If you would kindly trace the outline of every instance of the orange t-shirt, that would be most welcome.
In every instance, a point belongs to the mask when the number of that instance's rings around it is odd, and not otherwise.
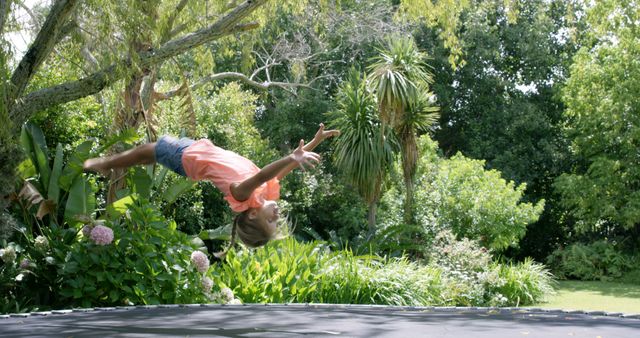
[[[182,162],[185,172],[190,179],[197,180],[209,180],[223,193],[232,210],[237,212],[241,212],[251,208],[256,208],[262,206],[265,200],[277,200],[279,197],[280,186],[278,178],[274,178],[263,184],[253,191],[250,197],[245,201],[237,201],[232,195],[230,191],[230,184],[237,182],[241,182],[261,171],[253,162],[238,154],[221,148],[214,145],[207,139],[202,139],[195,142],[185,149],[182,156]]]

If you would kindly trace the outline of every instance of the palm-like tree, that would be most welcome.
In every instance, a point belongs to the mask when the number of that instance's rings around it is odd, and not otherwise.
[[[342,171],[368,204],[368,223],[370,232],[375,231],[376,217],[376,207],[380,197],[382,183],[390,165],[393,161],[394,151],[393,138],[389,137],[389,132],[385,132],[379,119],[377,111],[376,97],[367,87],[366,75],[352,69],[349,73],[347,79],[341,84],[337,97],[338,109],[332,113],[331,126],[341,131],[341,136],[335,140],[336,147],[334,154],[337,167]]]
[[[404,219],[406,223],[413,223],[413,185],[418,155],[417,142],[417,131],[426,131],[438,118],[437,112],[438,108],[434,106],[433,101],[434,96],[429,90],[429,84],[433,82],[433,76],[427,69],[425,62],[427,55],[418,50],[412,38],[407,37],[389,39],[388,50],[379,50],[380,55],[373,58],[372,63],[368,68],[370,72],[370,83],[377,93],[379,114],[383,125],[389,125],[394,131],[401,146],[403,172],[406,191]]]

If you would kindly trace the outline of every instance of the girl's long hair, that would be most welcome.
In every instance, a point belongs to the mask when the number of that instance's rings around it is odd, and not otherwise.
[[[222,259],[226,256],[229,250],[234,246],[237,236],[247,246],[253,248],[262,246],[269,242],[273,237],[273,234],[271,234],[266,230],[264,226],[249,218],[249,211],[247,210],[237,215],[234,219],[231,234],[231,239],[227,248],[223,251],[214,254],[215,257]]]

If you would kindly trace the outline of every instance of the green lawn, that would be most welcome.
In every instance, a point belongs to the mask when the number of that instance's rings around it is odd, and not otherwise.
[[[635,313],[640,313],[640,285],[615,282],[581,281],[560,281],[556,287],[557,294],[550,297],[547,302],[534,305],[535,307],[568,309],[577,310],[599,310],[612,312]]]

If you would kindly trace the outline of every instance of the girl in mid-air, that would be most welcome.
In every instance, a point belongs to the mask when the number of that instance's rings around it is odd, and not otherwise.
[[[144,144],[127,151],[107,157],[90,159],[84,162],[84,170],[99,172],[106,176],[113,168],[124,168],[140,164],[146,165],[157,163],[167,167],[178,174],[194,180],[209,180],[223,193],[232,210],[239,213],[234,219],[230,246],[222,253],[216,256],[223,257],[234,244],[237,235],[246,246],[257,247],[264,245],[276,236],[276,226],[280,215],[276,201],[279,197],[279,181],[293,169],[299,167],[303,170],[307,167],[314,167],[320,160],[320,155],[311,151],[326,138],[339,135],[339,130],[324,130],[324,123],[319,128],[311,142],[305,144],[301,139],[298,147],[290,154],[260,169],[251,161],[233,152],[215,146],[208,139],[195,140],[184,138],[177,139],[170,136],[163,136],[156,142]]]

